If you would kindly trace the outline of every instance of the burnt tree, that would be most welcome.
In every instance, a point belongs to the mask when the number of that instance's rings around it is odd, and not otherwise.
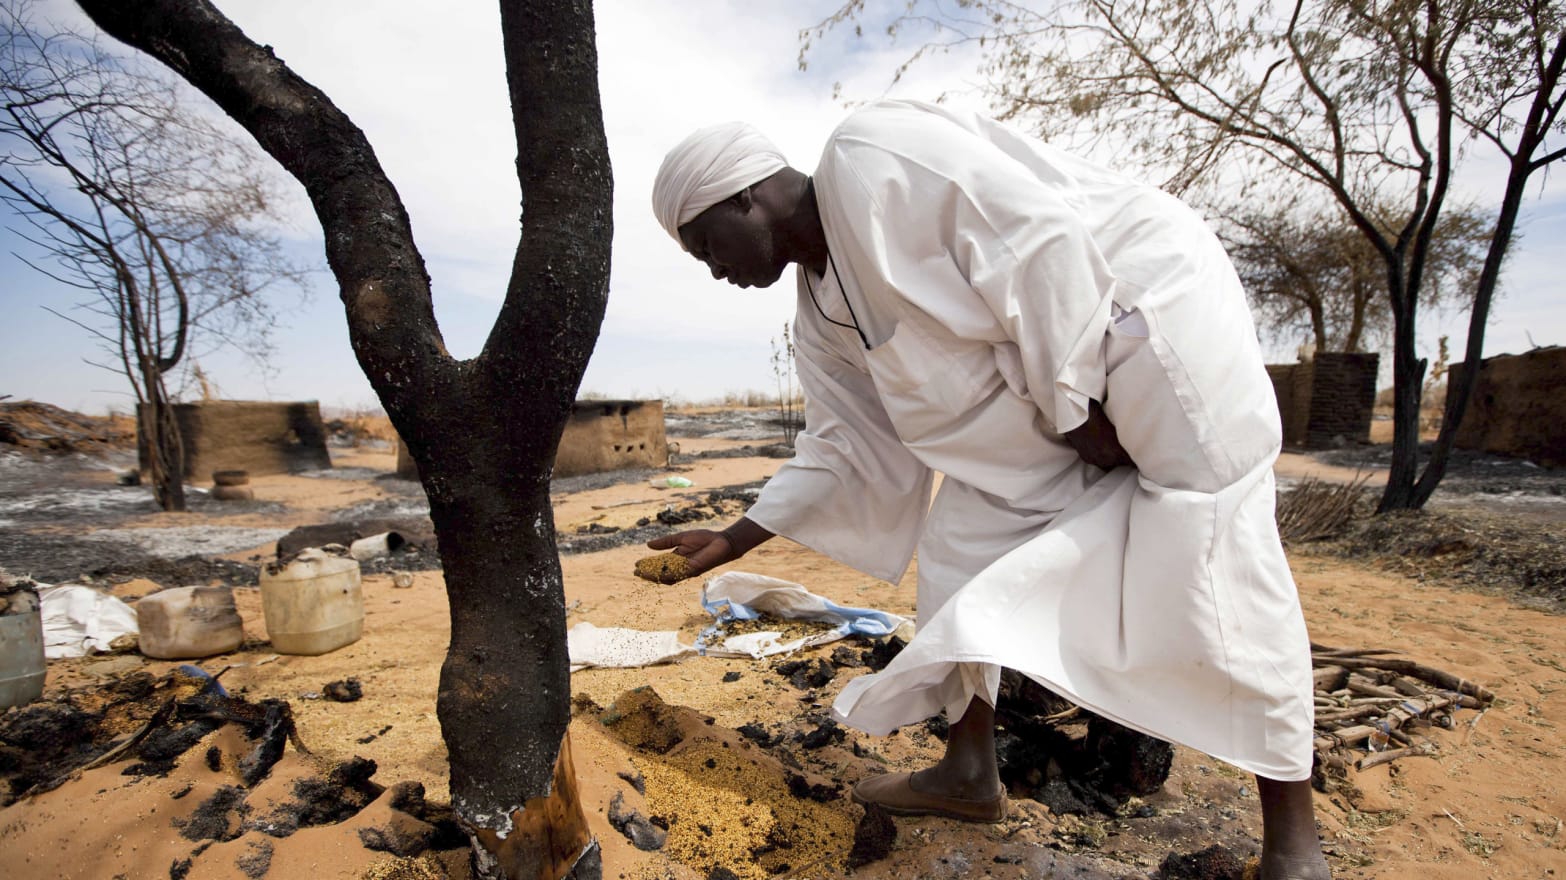
[[[570,694],[562,584],[548,490],[554,452],[603,317],[609,276],[612,180],[599,100],[592,8],[589,0],[501,0],[501,28],[517,143],[525,222],[502,310],[480,355],[465,362],[448,355],[434,317],[428,277],[402,203],[361,131],[323,94],[246,36],[206,0],[78,0],[101,29],[162,61],[220,105],[305,187],[324,228],[328,262],[337,278],[357,358],[417,463],[439,540],[451,609],[452,639],[441,673],[437,710],[450,756],[452,803],[474,842],[476,868],[485,877],[598,877],[598,855],[576,798],[567,739]]]

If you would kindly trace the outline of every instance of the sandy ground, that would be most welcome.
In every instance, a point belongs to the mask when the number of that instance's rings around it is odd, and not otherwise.
[[[1353,774],[1343,787],[1316,795],[1319,827],[1339,878],[1541,878],[1566,876],[1566,619],[1502,599],[1414,580],[1299,551],[1291,557],[1314,642],[1343,647],[1384,648],[1485,684],[1499,695],[1487,713],[1458,712],[1454,730],[1427,730],[1438,752]],[[629,670],[585,670],[574,674],[573,744],[586,806],[609,878],[840,877],[860,810],[839,793],[865,775],[923,765],[940,752],[941,743],[920,726],[879,738],[852,731],[820,748],[756,743],[736,731],[747,724],[778,733],[811,731],[845,681],[865,670],[846,668],[818,689],[801,690],[773,671],[773,662],[690,657],[677,664]],[[201,845],[182,832],[203,804],[234,781],[235,732],[226,727],[187,753],[167,776],[126,776],[115,762],[0,810],[0,878],[467,877],[464,849],[402,856],[366,848],[367,833],[402,821],[384,796],[349,819],[274,838],[257,829]],[[437,676],[450,630],[440,572],[418,572],[407,590],[384,574],[365,576],[365,637],[322,657],[281,656],[270,650],[256,590],[234,591],[249,637],[240,652],[199,661],[236,695],[288,700],[309,757],[292,748],[233,816],[256,818],[287,799],[299,779],[356,756],[374,760],[379,785],[416,780],[432,802],[448,797],[445,756],[435,712]],[[1193,853],[1217,842],[1242,857],[1259,850],[1259,806],[1251,778],[1182,747],[1163,791],[1134,801],[1119,815],[1056,815],[1038,801],[1016,800],[1005,823],[979,827],[937,819],[899,819],[891,855],[853,872],[855,878],[964,877],[1150,877],[1168,853]],[[689,643],[708,622],[695,585],[657,586],[630,574],[644,548],[627,546],[563,558],[569,623],[675,630]],[[258,477],[251,482],[265,511],[198,514],[205,524],[277,528],[322,521],[328,512],[398,497],[376,474],[393,470],[389,452],[333,450],[335,466],[364,469],[365,479]],[[691,489],[656,489],[645,480],[555,496],[556,529],[568,535],[585,526],[626,527],[713,488],[753,483],[777,469],[773,458],[699,459],[677,472],[696,483]],[[913,572],[896,585],[875,580],[779,538],[732,567],[791,580],[840,603],[913,615]],[[177,664],[122,654],[51,662],[45,698],[145,670],[159,675]],[[610,706],[644,684],[674,708],[684,738],[660,755]],[[631,809],[670,825],[660,851],[639,851],[609,820]],[[363,700],[344,704],[317,698],[325,683],[352,677],[363,684]],[[1299,456],[1284,457],[1281,478],[1347,476]],[[147,529],[188,525],[195,514],[147,514],[126,523]],[[738,440],[683,438],[684,453],[740,445]],[[789,793],[791,774],[827,793],[818,801]],[[122,598],[143,595],[161,585],[134,580],[113,587]],[[271,555],[269,543],[225,554],[236,561]],[[805,656],[830,657],[828,645]]]

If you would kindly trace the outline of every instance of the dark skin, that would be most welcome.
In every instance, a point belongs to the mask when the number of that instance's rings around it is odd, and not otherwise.
[[[819,276],[827,270],[828,246],[811,179],[793,168],[787,168],[710,208],[678,230],[683,246],[711,269],[713,277],[743,287],[767,287],[779,279],[790,263],[799,263]],[[1309,781],[1286,782],[1257,776],[1258,791],[1262,806],[1264,830],[1261,880],[1331,880],[1317,836]],[[916,791],[977,800],[990,799],[1003,792],[996,763],[994,707],[976,697],[961,718],[951,724],[946,754],[935,766],[914,773],[909,785]],[[721,531],[698,529],[657,538],[647,544],[652,549],[673,551],[689,559],[692,577],[736,560],[774,535],[745,516]],[[1094,400],[1084,423],[1060,435],[1088,463],[1104,469],[1135,465],[1099,402]]]

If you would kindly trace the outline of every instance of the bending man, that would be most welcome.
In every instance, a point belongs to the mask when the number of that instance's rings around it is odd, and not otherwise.
[[[865,779],[853,796],[900,813],[996,822],[1007,810],[994,753],[994,706],[1001,666],[1012,667],[1105,718],[1208,753],[1256,773],[1264,809],[1264,880],[1326,878],[1311,804],[1312,685],[1305,625],[1273,520],[1273,463],[1281,445],[1278,412],[1239,282],[1221,246],[1196,215],[1177,200],[985,119],[915,102],[885,101],[854,112],[830,137],[813,176],[794,170],[758,131],[738,122],[700,130],[669,152],[654,184],[654,210],[663,228],[717,277],[742,287],[772,285],[792,262],[799,267],[794,336],[807,413],[794,458],[778,470],[747,515],[722,532],[691,530],[650,543],[688,556],[695,574],[738,558],[776,533],[894,583],[918,551],[918,636],[883,672],[851,681],[833,708],[847,722],[878,735],[944,710],[953,721],[946,754],[934,768]],[[933,473],[945,478],[931,504]]]

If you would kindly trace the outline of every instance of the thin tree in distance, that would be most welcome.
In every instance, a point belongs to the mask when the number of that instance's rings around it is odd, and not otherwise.
[[[784,445],[792,448],[801,425],[798,387],[796,383],[795,350],[789,323],[784,321],[780,338],[775,337],[771,341],[772,348],[771,363],[778,390],[778,408],[783,435]]]
[[[35,21],[30,0],[4,0],[0,10],[0,196],[27,226],[17,231],[37,252],[18,259],[78,294],[77,300],[50,310],[85,330],[110,360],[99,365],[125,376],[137,403],[144,464],[158,502],[165,510],[184,510],[185,458],[173,407],[195,356],[220,347],[236,348],[264,363],[275,321],[269,294],[287,289],[303,293],[308,273],[287,255],[275,231],[279,198],[273,178],[232,127],[183,102],[175,80],[135,59],[115,55],[84,36]]]
[[[1385,294],[1384,262],[1368,240],[1331,204],[1303,211],[1286,201],[1282,206],[1249,207],[1216,219],[1215,226],[1240,274],[1262,334],[1277,343],[1307,342],[1321,352],[1364,352],[1382,349],[1393,333],[1392,313]],[[1426,263],[1422,305],[1428,308],[1463,307],[1477,283],[1490,237],[1489,219],[1473,208],[1448,209],[1431,243]]]

